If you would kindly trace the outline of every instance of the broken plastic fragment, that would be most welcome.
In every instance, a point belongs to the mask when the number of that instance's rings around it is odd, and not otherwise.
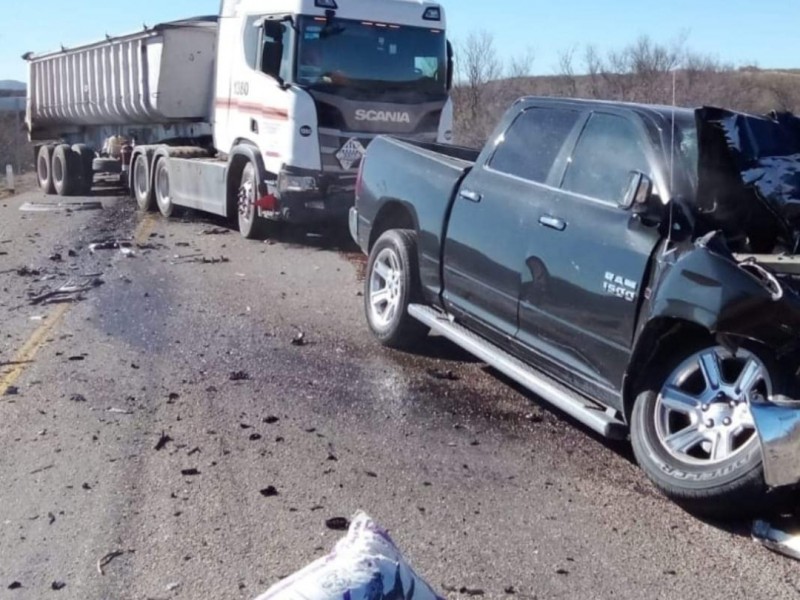
[[[772,523],[762,520],[754,521],[752,532],[753,539],[772,551],[800,561],[800,520],[796,517],[792,519],[779,519]]]

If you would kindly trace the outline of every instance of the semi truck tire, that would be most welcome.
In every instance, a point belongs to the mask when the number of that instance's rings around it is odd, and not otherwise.
[[[248,161],[242,171],[237,194],[238,223],[240,234],[246,239],[258,239],[265,234],[265,220],[259,216],[255,203],[258,195],[258,185],[255,166],[252,161]]]
[[[78,156],[80,163],[80,186],[78,193],[85,195],[89,195],[92,191],[94,175],[93,162],[95,154],[93,149],[85,144],[76,144],[72,146],[73,152]]]
[[[80,187],[83,176],[82,169],[78,155],[73,152],[71,146],[64,144],[57,146],[53,152],[51,173],[54,187],[57,194],[61,196],[69,196],[76,192]]]
[[[365,310],[369,326],[376,338],[385,346],[397,349],[411,349],[428,335],[429,329],[408,314],[408,305],[423,302],[418,263],[417,240],[416,232],[410,230],[397,229],[387,231],[377,240],[370,253],[365,281]]]
[[[45,194],[55,194],[55,189],[52,177],[52,168],[53,146],[44,145],[39,148],[37,159],[37,179],[40,187]]]
[[[169,157],[161,157],[156,160],[154,170],[154,190],[156,203],[160,212],[165,218],[169,218],[174,214],[175,206],[172,200],[169,161]]]
[[[151,183],[150,172],[148,157],[144,154],[138,154],[135,159],[132,167],[131,176],[131,191],[136,200],[138,208],[144,212],[150,212],[155,209],[156,203]]]

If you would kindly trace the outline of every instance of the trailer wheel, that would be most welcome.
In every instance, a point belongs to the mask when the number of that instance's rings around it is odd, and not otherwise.
[[[154,185],[156,202],[160,212],[165,218],[169,218],[173,215],[175,208],[172,200],[169,163],[168,158],[162,157],[157,160],[155,167]]]
[[[150,182],[150,173],[147,156],[144,154],[138,154],[135,159],[132,170],[132,176],[131,187],[138,206],[141,211],[148,212],[154,210],[156,204],[152,188]]]
[[[82,170],[78,155],[74,153],[69,145],[62,144],[57,146],[53,152],[51,174],[52,172],[52,179],[55,190],[60,196],[69,196],[76,192],[81,185],[82,175]]]
[[[94,176],[93,163],[95,154],[93,149],[84,144],[76,144],[72,146],[72,151],[78,156],[80,164],[80,186],[78,193],[85,195],[89,195],[92,190]]]
[[[255,203],[257,198],[257,193],[258,187],[256,174],[256,170],[252,162],[248,162],[243,169],[238,190],[238,223],[240,232],[243,237],[247,239],[257,239],[263,236],[265,232],[265,223],[263,218],[259,216]]]
[[[52,167],[53,147],[44,145],[39,148],[37,159],[37,178],[40,187],[45,194],[55,194],[55,189],[52,177]]]

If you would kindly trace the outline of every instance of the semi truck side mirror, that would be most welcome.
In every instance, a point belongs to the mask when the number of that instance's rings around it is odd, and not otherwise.
[[[619,203],[619,206],[627,210],[632,208],[637,212],[642,211],[646,206],[652,193],[653,187],[652,180],[646,175],[638,171],[632,171],[629,176],[629,180],[624,194]]]
[[[447,41],[447,71],[446,88],[448,91],[452,89],[454,76],[454,54],[452,45],[450,41]]]

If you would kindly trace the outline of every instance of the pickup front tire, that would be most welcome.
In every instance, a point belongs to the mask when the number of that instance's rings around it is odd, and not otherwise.
[[[637,461],[654,484],[667,496],[693,513],[714,518],[729,518],[747,516],[765,508],[766,495],[760,442],[749,407],[750,400],[786,392],[778,371],[771,362],[750,349],[741,348],[734,354],[722,346],[707,342],[687,345],[685,350],[659,361],[636,400],[631,419],[631,439]]]
[[[428,329],[408,314],[409,304],[422,302],[422,296],[418,260],[416,233],[410,230],[389,230],[380,237],[372,248],[369,258],[365,282],[365,308],[368,324],[374,335],[383,345],[398,349],[410,349],[428,334]]]

